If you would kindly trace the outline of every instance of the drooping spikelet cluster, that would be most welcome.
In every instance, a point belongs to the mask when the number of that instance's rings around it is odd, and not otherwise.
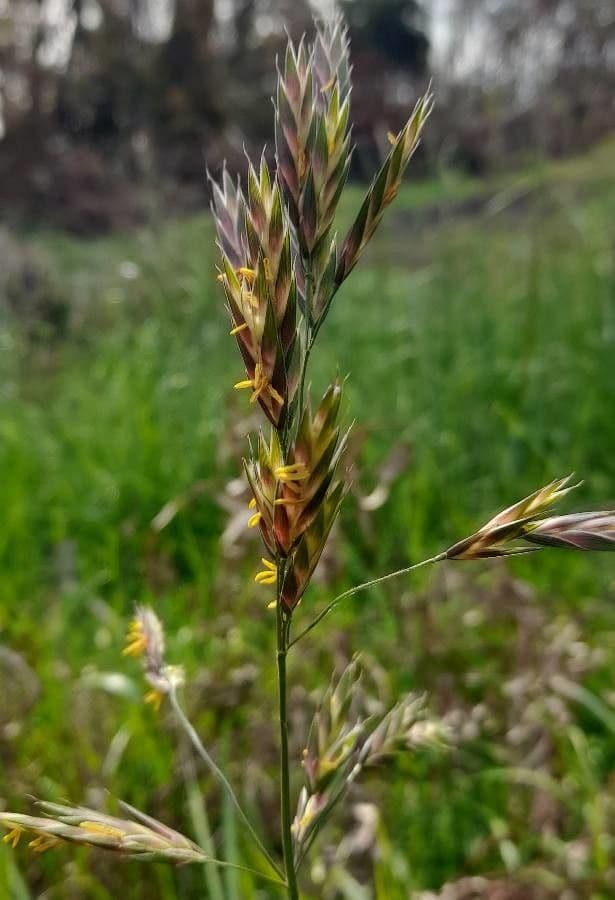
[[[359,659],[355,657],[325,693],[313,720],[303,758],[305,785],[300,794],[293,826],[293,837],[298,855],[305,853],[319,829],[327,813],[364,769],[381,764],[403,750],[443,746],[448,738],[442,721],[430,717],[423,697],[408,694],[387,710],[363,683],[364,672]]]

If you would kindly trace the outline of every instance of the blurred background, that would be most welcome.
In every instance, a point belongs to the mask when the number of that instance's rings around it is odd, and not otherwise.
[[[250,862],[250,845],[206,773],[197,765],[168,712],[144,707],[140,668],[120,655],[134,603],[150,602],[167,625],[170,660],[187,666],[187,706],[207,746],[226,768],[272,847],[278,849],[273,631],[264,591],[251,582],[260,548],[246,527],[246,492],[239,461],[257,419],[231,387],[241,374],[218,287],[204,168],[244,171],[245,153],[271,152],[275,54],[333,7],[294,0],[0,0],[0,807],[27,811],[27,794],[104,806],[107,790],[189,834],[208,834],[220,855]],[[573,470],[585,480],[566,509],[615,506],[615,92],[615,8],[606,0],[346,0],[355,82],[351,105],[357,151],[339,217],[340,232],[349,225],[370,177],[419,94],[432,80],[437,105],[399,197],[359,269],[336,298],[312,372],[315,393],[338,371],[348,374],[346,420],[357,420],[351,445],[354,485],[315,585],[297,613],[303,622],[343,588],[435,553],[538,486]],[[293,754],[296,765],[320,691],[359,649],[380,703],[411,690],[423,694],[451,732],[448,750],[408,753],[358,786],[309,859],[304,896],[329,900],[606,900],[615,896],[615,567],[612,557],[546,552],[509,564],[454,564],[356,596],[312,634],[291,661]],[[81,849],[37,855],[0,845],[0,896],[17,900],[125,897],[129,900],[268,898],[277,895],[243,875],[122,863]]]

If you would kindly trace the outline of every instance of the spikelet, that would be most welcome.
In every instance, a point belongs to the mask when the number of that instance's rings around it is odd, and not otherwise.
[[[579,485],[569,485],[572,475],[553,481],[494,516],[474,534],[458,542],[446,551],[446,558],[458,560],[497,557],[527,553],[538,548],[528,547],[514,543],[517,539],[524,538],[529,539],[529,534],[548,510],[563,497]]]
[[[340,430],[337,423],[342,391],[340,383],[336,381],[326,392],[314,416],[308,403],[300,421],[296,438],[289,452],[287,469],[292,475],[280,482],[274,506],[274,531],[276,542],[281,554],[287,555],[316,518],[320,505],[329,492],[347,442],[347,433],[340,438]],[[293,472],[299,473],[297,478],[292,477]]]
[[[430,114],[433,103],[433,95],[429,91],[419,99],[408,121],[393,141],[392,147],[380,170],[372,182],[358,214],[346,237],[342,247],[335,277],[336,284],[340,285],[351,272],[379,224],[386,209],[397,196],[407,166],[418,145],[422,130]]]
[[[303,755],[303,765],[307,788],[310,795],[321,795],[326,792],[334,779],[343,771],[355,752],[365,731],[366,724],[361,717],[358,704],[362,671],[358,657],[355,657],[338,678],[328,687],[314,716],[310,730],[307,747]]]
[[[305,785],[301,790],[298,798],[297,809],[294,820],[292,824],[292,832],[293,842],[296,848],[300,848],[309,836],[312,829],[317,826],[319,818],[326,809],[328,804],[328,797],[324,794],[310,794]]]
[[[337,18],[330,23],[318,26],[314,44],[308,45],[303,39],[296,49],[289,40],[286,52],[283,71],[278,72],[276,103],[276,147],[278,171],[287,195],[293,220],[297,226],[301,248],[306,255],[311,255],[330,227],[346,178],[350,162],[349,106],[350,80],[347,30],[341,19]]]
[[[523,537],[526,541],[542,546],[587,551],[615,551],[615,510],[608,511],[586,512],[548,518],[536,523],[530,523],[524,528]]]
[[[184,681],[184,675],[182,667],[167,664],[165,658],[165,638],[162,624],[156,614],[150,607],[138,606],[129,628],[123,655],[141,657],[146,678],[151,688],[145,696],[145,701],[157,710],[160,706],[163,698],[173,689],[182,685]]]
[[[259,524],[264,541],[271,554],[287,558],[298,545],[301,539],[316,521],[321,510],[336,489],[335,477],[347,440],[347,433],[340,437],[340,429],[337,423],[342,391],[340,383],[336,381],[328,389],[314,415],[308,403],[300,421],[296,438],[289,448],[285,463],[277,432],[273,432],[269,442],[260,434],[257,458],[244,462],[247,477],[252,490],[254,507],[257,511],[251,520]]]
[[[296,548],[291,551],[289,558],[291,563],[288,568],[281,588],[281,598],[284,608],[288,611],[292,611],[303,595],[322,554],[331,530],[335,522],[348,487],[344,482],[340,481],[332,486],[322,501],[311,524],[306,530],[299,541]]]
[[[278,79],[275,106],[276,153],[279,177],[284,187],[291,217],[297,228],[299,248],[309,270],[310,289],[307,293],[305,312],[309,321],[315,324],[325,315],[334,291],[334,282],[337,265],[337,248],[335,238],[331,236],[332,222],[347,178],[352,152],[349,122],[350,80],[349,49],[347,29],[338,16],[327,24],[318,25],[314,44],[308,45],[303,39],[296,49],[289,41],[282,71],[278,71]]]
[[[386,713],[365,741],[359,755],[360,763],[365,767],[378,765],[401,751],[443,747],[447,745],[448,733],[442,722],[429,716],[424,697],[412,694],[408,694]]]
[[[231,333],[236,339],[246,370],[246,378],[235,385],[238,389],[246,388],[251,391],[251,401],[259,403],[274,426],[281,427],[287,415],[288,406],[296,387],[296,369],[294,356],[297,338],[297,300],[298,284],[295,269],[292,228],[288,219],[277,180],[271,176],[266,160],[263,155],[258,174],[253,166],[249,164],[247,200],[224,170],[221,186],[214,183],[212,205],[222,258],[220,276],[225,292],[231,320]]]
[[[32,850],[39,852],[55,848],[65,843],[86,845],[141,859],[156,859],[180,864],[206,862],[210,857],[199,847],[186,837],[152,818],[125,804],[121,804],[122,808],[132,818],[124,819],[108,815],[86,808],[42,802],[37,804],[43,813],[40,817],[7,812],[0,814],[0,825],[9,830],[3,841],[15,846],[23,834],[33,835],[29,845]]]

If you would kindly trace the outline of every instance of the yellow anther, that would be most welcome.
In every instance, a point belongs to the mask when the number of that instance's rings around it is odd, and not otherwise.
[[[255,403],[263,394],[267,393],[281,405],[285,402],[277,391],[269,382],[263,371],[261,363],[256,363],[253,378],[241,381],[235,384],[234,388],[238,390],[251,388],[253,392],[250,398],[250,404]]]
[[[252,498],[249,503],[248,506],[249,509],[254,509],[256,506],[256,498],[252,497]]]
[[[29,848],[38,853],[42,853],[50,849],[53,849],[61,844],[61,840],[57,837],[50,835],[40,835],[28,844]]]
[[[145,694],[143,699],[146,704],[151,705],[153,709],[157,712],[160,710],[164,694],[156,689],[152,689]]]
[[[276,608],[277,604],[277,600],[274,599],[267,604],[267,609],[272,609]]]
[[[263,259],[263,265],[265,277],[268,281],[272,281],[272,272],[270,260],[266,256]]]
[[[147,647],[146,637],[143,632],[142,625],[138,620],[134,620],[129,627],[126,641],[126,645],[121,655],[137,657],[142,655],[145,651]]]
[[[79,827],[91,833],[104,835],[117,838],[122,838],[126,835],[123,831],[117,828],[101,823],[89,821],[84,821],[79,823]]]
[[[286,497],[282,498],[279,498],[274,501],[274,506],[289,506],[298,505],[302,503],[302,499],[298,498],[293,498]]]
[[[260,522],[262,518],[261,512],[257,512],[250,517],[247,524],[249,528],[253,528],[257,526]]]
[[[255,280],[256,274],[255,270],[251,268],[247,267],[239,267],[237,270],[237,274],[238,274],[247,280],[252,282]]]
[[[290,483],[307,479],[310,473],[304,463],[300,462],[277,467],[274,471],[274,474],[277,479],[283,483]]]
[[[9,844],[14,850],[19,843],[19,842],[24,831],[20,826],[15,825],[2,839],[2,843]]]
[[[243,322],[243,323],[232,328],[229,333],[232,337],[244,331],[249,327],[247,322]]]
[[[216,277],[216,281],[217,280],[220,282],[224,282],[226,278],[226,277],[225,273],[220,272]]]
[[[274,584],[277,579],[276,573],[273,573],[261,571],[262,572],[257,573],[254,579],[255,582],[260,585],[267,585]]]
[[[264,567],[264,569],[258,572],[253,580],[258,584],[265,585],[274,584],[277,579],[277,568],[274,563],[262,557],[261,561]]]

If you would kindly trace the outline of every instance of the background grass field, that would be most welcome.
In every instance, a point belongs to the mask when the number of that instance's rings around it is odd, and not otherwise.
[[[265,591],[252,583],[260,548],[242,524],[246,516],[239,459],[253,415],[231,386],[241,375],[215,277],[211,222],[206,216],[88,243],[51,233],[19,236],[29,281],[8,254],[3,292],[28,296],[27,316],[4,305],[0,328],[0,662],[5,702],[0,706],[1,805],[24,809],[26,794],[101,804],[107,791],[190,833],[208,831],[220,853],[249,859],[249,848],[207,776],[195,766],[169,715],[144,708],[139,668],[120,656],[124,632],[135,602],[151,602],[167,625],[170,660],[185,662],[188,674],[187,704],[207,745],[223,763],[276,847],[274,634]],[[407,187],[371,250],[335,302],[311,376],[316,394],[337,371],[348,376],[345,418],[358,420],[352,444],[353,488],[318,581],[296,614],[305,623],[333,592],[436,552],[534,488],[573,470],[585,481],[567,508],[615,503],[615,277],[613,143],[586,157],[479,184],[445,172],[437,182]],[[615,570],[611,557],[552,552],[504,565],[452,565],[357,596],[314,632],[291,661],[294,755],[297,764],[319,687],[359,649],[383,700],[408,689],[424,693],[452,731],[449,751],[408,755],[357,788],[352,806],[331,825],[314,856],[306,897],[418,898],[471,874],[491,879],[498,897],[612,897],[615,890]],[[114,862],[105,856],[64,850],[39,857],[1,849],[0,878],[12,897],[97,898],[275,897],[242,876]],[[374,801],[383,811],[364,848],[340,842]],[[353,188],[340,217],[347,221],[361,198]],[[209,821],[202,814],[196,786],[206,796]]]

